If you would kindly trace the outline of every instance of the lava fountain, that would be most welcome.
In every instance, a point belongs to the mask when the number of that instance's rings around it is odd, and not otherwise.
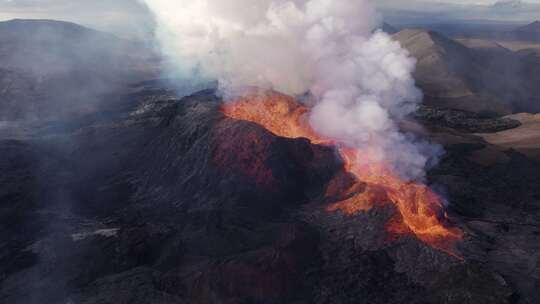
[[[353,215],[359,212],[367,211],[378,205],[393,204],[397,212],[387,225],[387,231],[395,235],[412,234],[424,243],[454,256],[458,256],[455,252],[455,244],[463,238],[460,229],[448,227],[445,222],[447,218],[441,198],[427,186],[418,182],[411,182],[402,178],[387,164],[377,158],[374,151],[349,147],[344,144],[317,134],[309,124],[308,119],[309,108],[300,104],[292,97],[274,92],[264,91],[252,92],[225,104],[222,108],[222,112],[227,116],[235,119],[249,121],[259,124],[277,136],[292,138],[306,138],[314,144],[332,145],[336,146],[344,162],[345,170],[356,177],[356,183],[339,195],[346,198],[332,204],[327,208],[329,212],[341,211],[348,215]]]

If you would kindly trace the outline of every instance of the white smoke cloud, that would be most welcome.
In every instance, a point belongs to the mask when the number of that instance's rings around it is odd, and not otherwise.
[[[225,92],[234,92],[247,86],[257,86],[281,91],[290,94],[300,94],[310,91],[317,101],[312,110],[310,120],[313,127],[322,134],[356,147],[369,148],[377,158],[390,162],[407,177],[418,178],[423,175],[425,166],[430,156],[424,146],[420,147],[398,131],[396,121],[411,113],[423,96],[415,86],[411,75],[416,63],[401,46],[385,33],[379,31],[373,32],[381,20],[368,0],[195,0],[186,1],[164,0],[146,0],[147,5],[155,15],[158,25],[156,36],[160,38],[164,52],[178,63],[177,68],[188,75],[196,71],[206,77],[217,78]]]

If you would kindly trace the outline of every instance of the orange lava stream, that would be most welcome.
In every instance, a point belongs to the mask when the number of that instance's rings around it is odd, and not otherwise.
[[[410,182],[403,179],[386,165],[378,161],[369,161],[371,152],[345,147],[334,141],[319,135],[311,128],[307,120],[308,108],[298,103],[294,98],[274,92],[256,91],[223,105],[222,112],[228,117],[257,123],[276,135],[289,138],[306,138],[315,144],[337,145],[345,164],[345,169],[357,178],[357,184],[340,194],[346,199],[328,206],[328,211],[335,211],[340,210],[348,215],[352,215],[362,211],[367,211],[377,205],[382,205],[386,203],[393,203],[398,212],[387,225],[387,231],[399,235],[412,233],[421,241],[435,248],[456,256],[455,252],[455,243],[463,238],[460,229],[447,227],[444,223],[446,216],[441,199],[426,185],[416,182]],[[361,182],[365,187],[358,187]]]

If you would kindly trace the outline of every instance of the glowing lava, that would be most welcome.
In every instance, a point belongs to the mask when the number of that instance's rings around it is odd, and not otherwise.
[[[377,205],[392,203],[398,212],[387,225],[387,231],[398,235],[412,233],[419,239],[430,246],[454,255],[456,242],[462,238],[461,230],[448,227],[444,224],[446,217],[441,199],[430,188],[423,184],[404,180],[391,170],[389,166],[379,161],[375,161],[371,151],[364,151],[343,146],[336,142],[318,135],[310,126],[307,120],[308,108],[300,104],[291,97],[274,92],[256,91],[228,103],[222,108],[223,113],[228,117],[257,123],[278,136],[290,138],[306,138],[315,144],[336,145],[344,161],[346,170],[357,178],[356,184],[343,191],[340,196],[343,200],[327,207],[330,212],[340,210],[348,215],[352,215],[358,212],[367,211]]]

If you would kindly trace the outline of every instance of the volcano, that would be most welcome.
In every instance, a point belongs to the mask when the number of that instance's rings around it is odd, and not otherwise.
[[[538,303],[540,270],[540,164],[538,156],[538,116],[522,114],[500,118],[443,107],[435,102],[422,106],[398,125],[401,131],[443,146],[445,153],[421,182],[404,179],[387,163],[373,161],[373,152],[323,137],[309,125],[310,96],[292,97],[274,91],[254,89],[248,94],[227,100],[211,85],[152,79],[144,68],[141,74],[111,66],[111,74],[100,80],[101,65],[95,68],[85,60],[95,56],[60,57],[55,49],[44,48],[42,56],[76,68],[44,75],[40,88],[32,85],[39,80],[19,61],[10,67],[13,49],[0,56],[0,107],[5,119],[0,122],[0,303],[169,304],[244,303],[291,304],[363,303],[386,304]],[[0,28],[17,29],[29,35],[17,35],[8,30],[1,32],[12,45],[26,40],[31,47],[40,36],[28,32],[53,31],[68,49],[77,49],[77,39],[107,41],[99,53],[112,61],[125,53],[108,47],[124,40],[69,24],[20,20],[0,24]],[[77,115],[33,115],[32,109],[46,108],[68,112],[85,104],[53,103],[64,98],[59,87],[75,93],[82,85],[69,77],[76,74],[102,83],[103,79],[121,84],[105,94],[97,91],[100,106]],[[430,34],[411,35],[411,51],[416,42],[433,41],[444,46],[451,44]],[[457,50],[434,48],[440,56],[435,63],[442,63],[465,48],[456,46]],[[420,76],[430,55],[420,60]],[[465,66],[479,57],[464,56]],[[1,44],[0,50],[10,49],[10,44]],[[22,120],[24,113],[37,119]]]
[[[259,103],[242,99],[224,104],[212,89],[179,99],[171,91],[145,86],[125,97],[130,102],[121,115],[89,120],[72,131],[32,132],[3,141],[4,155],[12,155],[0,164],[9,181],[1,189],[4,214],[10,214],[11,221],[2,223],[20,230],[1,230],[18,235],[2,247],[2,284],[0,299],[10,303],[30,303],[38,294],[40,301],[54,302],[69,298],[84,303],[215,303],[219,302],[242,303],[346,303],[364,298],[373,303],[456,303],[471,299],[478,303],[505,303],[515,293],[497,271],[515,271],[514,263],[498,265],[496,256],[486,256],[488,251],[508,254],[504,246],[489,250],[489,231],[481,226],[471,226],[465,220],[482,203],[495,202],[486,194],[500,186],[486,185],[482,178],[497,180],[503,188],[515,178],[496,171],[483,173],[460,156],[453,156],[462,144],[448,146],[449,157],[430,178],[453,187],[451,200],[455,205],[446,217],[437,197],[426,186],[405,183],[403,195],[427,199],[428,207],[422,199],[407,208],[400,207],[389,176],[387,184],[369,178],[349,165],[339,143],[329,143],[306,132],[302,117],[307,110],[292,97],[268,92]],[[436,242],[404,223],[408,211],[429,216],[429,223],[446,234]],[[478,190],[471,193],[459,187],[459,181],[445,182],[443,177],[455,175],[454,170],[467,173]],[[244,105],[253,105],[263,113],[270,110],[275,114],[266,122],[241,115],[251,112]],[[489,199],[480,201],[471,194],[485,195]],[[499,169],[518,166],[517,160]],[[280,118],[293,118],[274,124],[268,124]],[[23,226],[29,219],[33,227]],[[62,265],[53,269],[47,267],[53,264]],[[521,166],[535,167],[525,161]]]

